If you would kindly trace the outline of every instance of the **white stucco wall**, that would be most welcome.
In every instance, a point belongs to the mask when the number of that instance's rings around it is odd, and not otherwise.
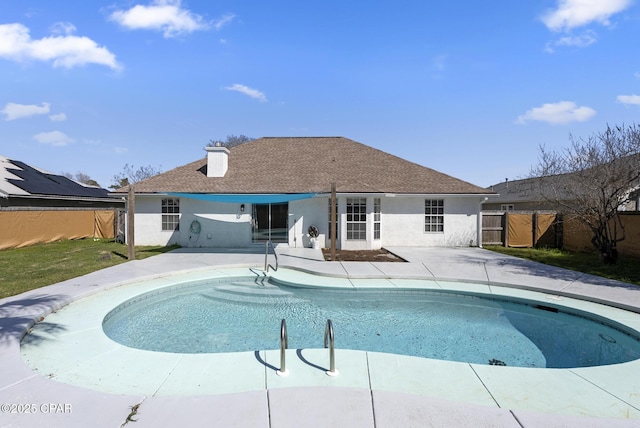
[[[289,202],[289,245],[293,247],[309,247],[310,243],[308,233],[309,226],[314,225],[317,227],[320,233],[318,240],[321,247],[325,247],[325,239],[328,234],[328,205],[327,198],[313,198]]]
[[[186,247],[245,247],[251,244],[251,204],[246,204],[243,212],[240,203],[218,203],[202,201],[193,199],[180,198],[181,218],[180,224],[181,234],[181,246]],[[193,221],[199,221],[201,230],[199,234],[191,233],[191,225]]]
[[[247,247],[251,242],[251,204],[245,204],[245,212],[240,212],[240,204],[224,203],[214,203],[184,198],[180,198],[180,231],[162,231],[161,196],[137,196],[135,203],[136,208],[135,223],[135,239],[136,245],[163,245],[178,244],[184,247]],[[192,233],[191,226],[193,221],[198,221],[200,225],[200,234]]]
[[[397,196],[393,198],[384,198],[382,202],[382,218],[381,237],[383,246],[461,246],[478,245],[478,213],[480,206],[480,198],[460,197],[440,197],[434,196],[433,199],[444,199],[444,232],[424,232],[425,212],[425,197],[405,197]]]
[[[434,196],[433,199],[444,199],[444,232],[424,232],[425,210],[425,196],[398,196],[368,195],[338,196],[338,209],[339,225],[338,248],[349,250],[376,249],[387,246],[477,246],[479,237],[478,231],[480,203],[482,199],[478,197],[461,197],[457,196],[443,197]],[[366,240],[347,240],[347,197],[364,197],[367,201],[367,227]],[[313,204],[299,210],[309,211],[313,223],[317,225],[321,234],[321,245],[329,246],[328,231],[328,198],[318,198],[313,200]],[[373,211],[375,198],[381,198],[381,225],[380,239],[374,239],[374,220]],[[309,222],[305,222],[303,231],[306,232]],[[298,204],[307,204],[306,200]]]
[[[161,230],[161,202],[164,197],[158,196],[136,196],[135,201],[135,216],[134,220],[135,240],[135,245],[163,245],[180,244],[180,231],[174,232]]]
[[[478,246],[480,197],[433,197],[433,199],[444,199],[444,232],[424,232],[425,196],[407,196],[359,195],[367,199],[367,240],[347,240],[346,202],[348,197],[339,195],[338,200],[339,229],[338,248],[350,250],[380,248],[386,246]],[[241,204],[207,202],[184,198],[180,198],[180,232],[161,231],[161,196],[137,196],[136,201],[136,245],[166,245],[176,243],[184,247],[245,247],[251,245],[251,204],[245,204],[244,213],[240,209]],[[328,232],[328,197],[320,197],[290,202],[288,218],[289,235],[288,242],[291,247],[306,247],[310,245],[307,231],[310,225],[316,225],[320,232],[320,246],[329,247]],[[378,196],[381,200],[381,239],[373,239],[374,234],[373,203]],[[200,234],[191,233],[190,227],[193,221],[199,221],[201,228]]]

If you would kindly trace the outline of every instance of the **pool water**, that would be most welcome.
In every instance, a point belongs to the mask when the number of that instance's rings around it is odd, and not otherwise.
[[[336,348],[382,352],[462,362],[528,367],[570,368],[622,363],[640,358],[640,340],[629,332],[552,307],[491,299],[475,295],[417,290],[406,291],[330,290],[279,286],[267,283],[260,284],[249,278],[232,278],[168,287],[133,298],[112,310],[103,320],[103,329],[110,338],[126,346],[146,350],[179,353],[213,353],[278,349],[280,345],[280,322],[286,319],[289,349],[322,348],[327,319],[331,319],[334,327]]]

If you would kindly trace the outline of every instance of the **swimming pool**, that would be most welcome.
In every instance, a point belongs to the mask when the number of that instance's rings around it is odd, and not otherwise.
[[[437,291],[427,289],[383,290],[312,289],[257,282],[255,278],[239,277],[205,280],[165,287],[139,295],[120,304],[104,317],[103,328],[106,335],[117,342],[137,349],[178,353],[220,353],[277,349],[279,345],[279,327],[281,318],[287,320],[290,348],[322,348],[326,320],[331,318],[335,328],[337,348],[390,353],[461,362],[522,367],[570,368],[622,363],[640,358],[640,342],[636,331],[578,310],[526,300],[487,297],[472,293]]]

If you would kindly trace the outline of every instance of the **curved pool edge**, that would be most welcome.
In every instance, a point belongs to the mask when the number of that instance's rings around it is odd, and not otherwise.
[[[600,397],[592,397],[592,387],[598,384],[597,375],[594,379],[591,368],[582,369],[566,370],[562,378],[566,376],[582,379],[582,385],[587,387],[588,391],[581,395],[584,399],[577,403],[567,402],[572,400],[566,396],[554,397],[555,392],[566,392],[566,395],[575,395],[575,390],[571,391],[567,389],[567,385],[561,378],[558,385],[551,379],[547,380],[543,379],[531,379],[527,377],[521,378],[520,387],[525,386],[533,388],[538,388],[546,392],[523,399],[521,395],[509,393],[504,399],[498,394],[498,399],[489,404],[489,408],[512,409],[511,413],[516,412],[522,412],[521,415],[528,414],[541,414],[543,418],[544,414],[555,415],[557,418],[560,414],[569,415],[587,415],[599,418],[615,418],[616,423],[622,423],[628,418],[638,419],[638,409],[640,405],[634,398],[639,396],[640,392],[637,385],[629,385],[629,371],[637,373],[638,368],[634,362],[609,367],[616,369],[612,371],[610,369],[604,376],[619,386],[618,390],[611,388],[607,389],[607,386],[602,384],[596,387],[604,395]],[[30,393],[22,396],[42,396],[42,391],[54,394],[58,397],[68,396],[87,395],[85,388],[76,388],[72,387],[73,393],[69,393],[69,387],[64,387],[60,384],[43,378],[39,376],[33,377],[33,374],[29,375],[19,356],[20,348],[15,346],[15,342],[4,340],[7,337],[3,337],[3,346],[0,346],[0,353],[5,361],[8,354],[11,363],[3,368],[3,372],[10,376],[2,376],[3,384],[0,384],[0,397],[6,397],[21,384],[38,379],[38,383],[45,385],[47,387],[38,393]],[[447,401],[447,392],[451,392],[453,396],[451,404],[457,408],[465,406],[465,401],[461,399],[459,386],[461,389],[467,388],[466,380],[463,384],[458,384],[449,377],[445,376],[442,382],[436,381],[431,375],[429,376],[430,389],[419,391],[416,395],[430,400],[442,398]],[[474,378],[478,379],[478,372],[487,378],[484,381],[491,385],[499,385],[505,380],[501,380],[499,376],[492,375],[486,376],[486,373],[482,373],[482,368],[478,369],[477,367],[469,366],[473,373],[470,379]],[[610,409],[605,409],[598,405],[593,405],[598,401],[602,403],[602,398],[605,398],[604,402],[608,402],[607,398],[617,397],[617,403],[613,406],[620,412],[613,414]],[[58,286],[47,287],[46,292],[55,296],[61,290]],[[209,267],[203,267],[197,263],[193,270],[199,270],[218,269],[220,265],[213,268]],[[410,384],[418,371],[412,372],[410,369],[406,384]],[[161,269],[166,268],[166,262],[159,260],[154,266]],[[73,285],[76,286],[94,287],[96,282]],[[394,364],[404,367],[412,365],[404,361],[400,362],[396,361]],[[376,386],[372,383],[371,388],[372,394],[378,394],[380,390],[376,389]],[[177,401],[184,403],[178,406],[183,409],[186,400],[191,401],[185,397]],[[102,284],[109,284],[109,275],[105,275]],[[117,400],[109,395],[107,395],[107,401],[115,403]],[[442,251],[438,251],[438,261],[442,262]],[[281,393],[285,394],[285,390],[296,389],[288,385]],[[555,408],[561,405],[566,409],[563,411],[559,411]],[[390,276],[384,272],[378,277],[382,278]],[[185,273],[191,269],[179,269],[180,273]],[[536,369],[539,370],[547,370],[558,371],[563,369]],[[176,412],[178,408],[175,406],[170,407]],[[103,401],[103,408],[110,408],[109,404],[105,406]],[[162,413],[162,409],[155,409],[158,413]],[[445,362],[448,364],[466,364],[464,363],[453,363]],[[317,351],[321,352],[324,350],[308,350],[313,352]],[[255,265],[259,266],[262,261],[258,261]],[[392,366],[387,364],[386,371]],[[505,368],[512,370],[519,370],[516,368]],[[273,389],[281,390],[275,386],[272,386]],[[514,397],[514,400],[509,400],[509,396]],[[468,404],[470,407],[475,409],[474,405]],[[520,421],[528,419],[520,417]],[[87,293],[77,293],[83,296]],[[135,282],[138,280],[134,279],[129,281]],[[490,368],[495,369],[495,367],[485,366]],[[160,274],[161,278],[166,275]],[[136,395],[132,395],[131,398],[136,397]],[[342,370],[340,374],[345,374]],[[435,372],[440,372],[440,370],[435,370]],[[450,372],[450,370],[445,370],[445,372]],[[571,416],[566,416],[572,420]],[[341,390],[346,387],[340,387]],[[148,270],[143,273],[147,274]],[[374,356],[374,360],[378,357]],[[484,250],[477,249],[483,252]],[[429,372],[433,373],[430,369]]]
[[[216,354],[174,354],[139,350],[125,347],[106,337],[101,327],[104,315],[127,296],[134,296],[159,287],[169,287],[184,280],[197,281],[203,278],[232,277],[249,271],[244,268],[216,269],[160,277],[153,280],[132,283],[113,288],[103,294],[86,297],[77,311],[85,312],[82,317],[72,306],[49,317],[48,322],[66,325],[68,330],[53,340],[49,346],[38,344],[38,351],[46,361],[36,362],[28,352],[21,353],[40,374],[53,375],[54,380],[107,393],[152,396],[193,396],[225,394],[296,387],[351,387],[404,393],[487,406],[522,408],[521,397],[526,395],[525,408],[530,411],[533,403],[547,403],[532,410],[539,411],[553,410],[555,400],[549,400],[549,391],[540,394],[539,383],[543,378],[546,387],[555,390],[583,390],[583,394],[572,399],[607,403],[597,412],[607,412],[610,417],[620,417],[631,412],[640,418],[640,410],[620,399],[610,400],[611,393],[602,393],[612,385],[603,386],[603,379],[611,379],[611,372],[640,371],[640,361],[582,369],[539,369],[491,366],[436,360],[393,354],[337,349],[336,356],[340,376],[331,379],[324,373],[328,365],[328,355],[325,349],[287,350],[287,366],[291,374],[285,378],[276,375],[280,357],[278,350]],[[63,335],[72,336],[77,347],[71,349],[63,343]],[[503,289],[513,297],[535,292]],[[78,337],[87,335],[92,346],[88,351]],[[468,291],[470,284],[461,281],[458,291]],[[616,386],[625,388],[625,382],[618,377]],[[454,284],[449,283],[446,290],[455,290]],[[292,274],[292,270],[282,270],[280,274]],[[594,407],[583,402],[579,408]],[[358,285],[359,279],[345,279]],[[396,278],[390,281],[410,281]],[[135,378],[135,382],[122,381]],[[627,376],[626,386],[631,387]],[[496,293],[485,286],[488,292]],[[58,360],[55,355],[64,356]]]
[[[458,278],[454,276],[444,277],[412,275],[406,276],[399,274],[388,275],[384,274],[370,274],[350,275],[346,273],[338,273],[328,274],[315,272],[308,268],[284,265],[283,268],[303,274],[308,282],[304,285],[309,288],[318,287],[359,288],[357,282],[374,280],[384,284],[388,283],[392,285],[394,280],[415,280],[419,281],[427,279],[436,283],[452,283],[476,285],[481,284],[490,288],[494,287],[527,291],[547,294],[559,297],[591,302],[602,305],[610,306],[627,311],[640,314],[640,302],[633,304],[619,299],[615,299],[599,294],[589,294],[588,290],[580,292],[563,287],[534,286],[520,283],[503,282],[485,279]],[[268,276],[281,284],[291,286],[300,286],[279,271],[271,271]],[[631,292],[640,293],[640,286],[631,286],[637,289],[629,288]],[[340,286],[331,285],[332,281],[343,281]],[[616,281],[604,280],[611,283],[616,283]],[[376,288],[375,284],[368,288]],[[382,288],[385,285],[377,285]]]

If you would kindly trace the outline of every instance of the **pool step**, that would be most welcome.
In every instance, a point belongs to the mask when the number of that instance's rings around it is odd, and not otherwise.
[[[285,301],[290,302],[301,301],[291,293],[283,290],[273,285],[266,283],[263,285],[258,285],[252,281],[234,281],[230,283],[212,285],[212,287],[201,291],[200,294],[214,300],[240,303],[267,304],[271,305]]]

